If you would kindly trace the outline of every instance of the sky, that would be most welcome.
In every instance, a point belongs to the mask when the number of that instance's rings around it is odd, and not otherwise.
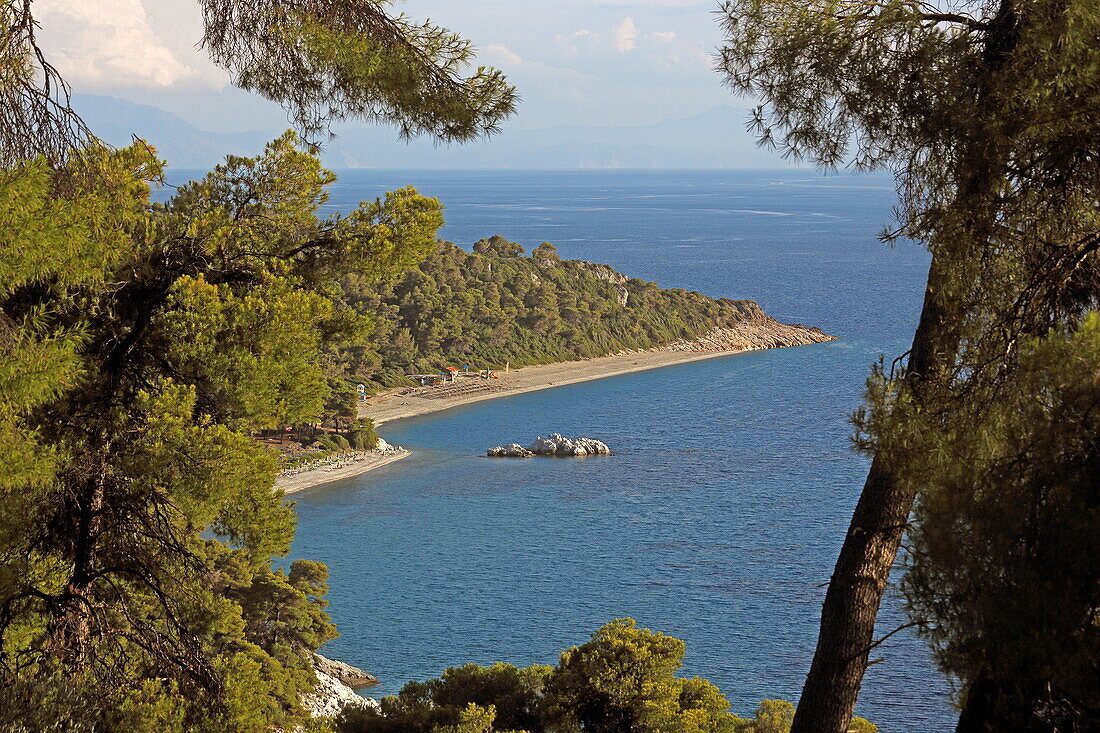
[[[720,105],[749,106],[723,89],[710,57],[721,40],[714,13],[719,0],[407,0],[394,6],[417,20],[430,19],[461,33],[479,47],[478,62],[501,68],[518,88],[522,98],[518,114],[507,124],[526,129],[565,125],[607,126],[652,124],[666,119],[688,117]],[[48,57],[78,92],[112,96],[165,109],[202,128],[219,133],[285,127],[286,115],[278,106],[231,86],[228,76],[210,63],[197,45],[202,35],[201,14],[196,0],[36,0],[33,7],[42,27],[38,37]]]

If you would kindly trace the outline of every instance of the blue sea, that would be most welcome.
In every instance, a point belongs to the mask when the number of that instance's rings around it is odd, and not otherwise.
[[[825,175],[808,171],[342,171],[329,207],[341,211],[405,184],[442,200],[447,208],[443,237],[464,246],[496,233],[532,248],[545,239],[564,256],[609,264],[629,275],[714,296],[754,299],[779,320],[817,326],[841,340],[820,345],[731,356],[506,398],[383,426],[384,438],[414,450],[412,457],[372,473],[296,494],[299,528],[292,556],[326,561],[331,571],[330,611],[342,634],[325,653],[367,668],[382,681],[369,695],[394,694],[406,680],[426,678],[460,662],[552,663],[561,649],[584,642],[599,625],[622,616],[686,640],[685,674],[704,676],[721,687],[738,713],[748,716],[761,698],[796,699],[811,658],[824,589],[865,475],[867,459],[851,450],[849,414],[858,407],[871,362],[904,353],[916,323],[929,256],[915,243],[889,248],[876,239],[896,201],[892,180],[884,176]],[[954,727],[947,680],[934,668],[923,640],[902,632],[875,650],[857,711],[887,731],[941,731]],[[525,442],[550,431],[601,438],[618,454],[604,459],[507,461],[480,459],[487,447],[505,442]],[[905,620],[893,595],[879,621],[884,634]]]

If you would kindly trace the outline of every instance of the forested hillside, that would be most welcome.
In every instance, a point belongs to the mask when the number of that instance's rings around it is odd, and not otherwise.
[[[654,283],[626,277],[606,265],[559,258],[553,245],[544,242],[527,257],[520,246],[499,236],[477,242],[472,254],[449,242],[440,242],[435,253],[397,279],[382,284],[350,275],[341,281],[345,303],[360,313],[373,316],[376,328],[365,342],[341,350],[339,357],[347,374],[390,386],[408,372],[434,372],[445,366],[468,364],[473,368],[498,368],[586,358],[631,349],[646,349],[679,340],[697,338],[717,328],[729,327],[763,314],[752,300],[715,299],[681,289],[661,289]]]

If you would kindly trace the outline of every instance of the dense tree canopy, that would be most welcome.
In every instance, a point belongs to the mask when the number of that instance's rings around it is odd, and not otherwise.
[[[733,326],[760,312],[752,301],[718,300],[680,289],[660,289],[653,283],[628,278],[606,266],[580,261],[561,261],[551,244],[543,242],[530,258],[522,257],[520,246],[498,235],[475,243],[473,255],[450,243],[439,243],[431,257],[394,279],[374,283],[351,275],[342,279],[343,300],[354,312],[375,315],[374,331],[361,343],[340,350],[341,365],[350,373],[384,384],[394,384],[403,373],[433,371],[460,362],[478,369],[552,362],[605,355],[627,349],[644,349],[705,334],[715,328]]]
[[[206,177],[185,186],[163,206],[148,203],[148,183],[160,170],[144,146],[113,152],[94,148],[72,155],[65,171],[53,173],[41,158],[0,173],[0,464],[0,667],[7,686],[0,704],[9,718],[37,714],[20,703],[53,694],[64,676],[71,705],[58,697],[58,708],[109,730],[262,730],[298,716],[298,694],[315,684],[307,653],[335,633],[323,612],[325,570],[316,564],[296,563],[287,575],[270,569],[271,556],[287,552],[294,528],[293,512],[273,488],[275,460],[247,431],[321,416],[327,392],[321,348],[360,332],[363,319],[333,301],[335,279],[348,272],[364,279],[407,266],[430,252],[441,220],[439,203],[406,188],[344,216],[316,216],[332,177],[287,134],[255,159],[232,158]]]
[[[295,527],[291,509],[272,488],[275,460],[247,436],[249,431],[349,411],[324,374],[322,349],[364,333],[369,321],[334,299],[337,275],[367,280],[410,265],[429,252],[441,220],[439,203],[406,188],[341,217],[316,217],[332,177],[285,135],[257,159],[231,158],[203,180],[186,185],[163,207],[149,204],[148,184],[160,179],[160,165],[146,144],[115,152],[102,147],[70,106],[70,90],[37,43],[32,0],[0,0],[0,440],[0,709],[3,730],[261,731],[276,725],[316,727],[301,718],[299,695],[316,684],[308,654],[336,632],[324,614],[325,568],[297,561],[287,573],[271,570],[271,557],[287,551]],[[461,141],[492,132],[515,109],[515,91],[495,69],[465,70],[474,57],[470,44],[444,28],[394,15],[387,0],[308,2],[203,0],[205,47],[236,83],[281,104],[312,144],[339,118],[395,123],[404,135],[429,134],[443,141]],[[377,440],[364,425],[355,440]]]
[[[1100,726],[1100,687],[1097,670],[1100,663],[1100,586],[1096,572],[1100,564],[1100,355],[1100,317],[1095,312],[1070,332],[1025,340],[1016,369],[996,386],[978,386],[960,407],[954,428],[923,437],[943,459],[907,467],[922,483],[903,586],[912,616],[931,640],[943,671],[966,682],[971,692],[960,730],[1093,730]]]
[[[214,61],[232,73],[234,83],[284,105],[296,125],[309,136],[324,131],[333,120],[354,118],[398,124],[404,136],[427,133],[445,141],[464,141],[496,130],[499,123],[514,111],[516,93],[499,71],[480,67],[469,78],[461,75],[475,55],[470,43],[451,31],[428,22],[418,23],[391,11],[393,0],[201,0],[206,28],[203,43]]]

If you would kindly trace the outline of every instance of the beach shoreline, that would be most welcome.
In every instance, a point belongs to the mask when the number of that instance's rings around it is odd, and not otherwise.
[[[500,384],[494,384],[492,390],[473,394],[439,398],[424,398],[417,395],[401,395],[408,388],[398,388],[380,393],[360,407],[359,416],[372,418],[376,427],[393,421],[426,415],[493,399],[501,398],[660,368],[753,351],[745,350],[691,354],[667,352],[652,355],[648,352],[625,355],[614,355],[583,360],[522,367],[500,375]]]
[[[438,387],[396,388],[384,391],[359,405],[359,416],[372,419],[376,427],[392,421],[421,416],[492,399],[512,396],[654,369],[767,349],[807,345],[837,340],[817,329],[779,324],[769,319],[768,328],[773,324],[781,329],[776,341],[762,342],[751,340],[746,344],[744,334],[723,329],[695,341],[679,342],[647,351],[629,352],[587,359],[523,367],[498,375],[499,379],[485,380],[475,376],[457,376],[455,383]]]
[[[365,451],[357,454],[348,465],[333,469],[329,468],[318,468],[301,472],[297,474],[278,477],[274,485],[274,490],[280,490],[286,495],[299,492],[309,488],[352,477],[380,468],[407,457],[412,453],[406,449],[397,447],[384,451]]]

